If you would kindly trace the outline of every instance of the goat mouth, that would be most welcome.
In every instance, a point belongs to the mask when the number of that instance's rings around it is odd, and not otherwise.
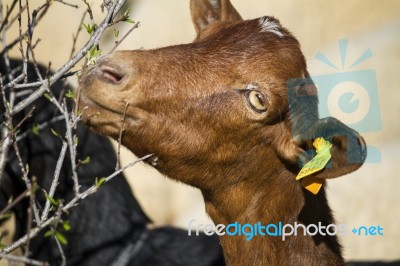
[[[104,65],[99,67],[100,69],[100,75],[103,80],[109,83],[114,84],[119,84],[124,77],[125,75],[119,71],[111,67]]]
[[[88,94],[87,94],[85,90],[83,90],[80,96],[80,105],[82,110],[88,107],[89,108],[93,108],[103,110],[107,112],[111,113],[115,115],[122,115],[122,112],[109,106],[105,105],[94,99]]]

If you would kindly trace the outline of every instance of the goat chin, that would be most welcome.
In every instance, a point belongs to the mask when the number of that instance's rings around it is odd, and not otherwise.
[[[318,179],[334,178],[354,171],[362,165],[366,156],[365,142],[359,134],[334,118],[319,119],[317,91],[308,74],[305,59],[296,38],[273,17],[265,17],[244,21],[228,0],[192,0],[190,6],[197,37],[193,43],[172,46],[151,50],[121,51],[102,58],[94,68],[85,73],[81,81],[81,92],[89,101],[81,102],[81,109],[86,108],[84,121],[97,131],[116,138],[122,116],[126,118],[122,143],[137,155],[154,154],[158,159],[156,168],[169,177],[201,189],[204,197],[207,211],[215,223],[226,224],[236,222],[244,224],[298,223],[306,226],[321,223],[324,227],[334,222],[323,188],[318,195],[312,195],[294,179],[299,170],[298,161],[300,157],[306,163],[309,159],[305,150],[312,149],[312,140],[322,136],[333,144],[331,166],[313,175]],[[254,260],[261,265],[293,264],[312,265],[340,265],[344,263],[336,236],[317,234],[313,236],[298,234],[283,241],[274,237],[256,236],[249,242],[242,236],[221,236],[221,242],[227,263],[231,265],[244,265]],[[88,119],[97,114],[97,119]]]

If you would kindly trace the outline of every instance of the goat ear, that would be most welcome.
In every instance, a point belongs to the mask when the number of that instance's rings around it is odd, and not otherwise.
[[[335,118],[329,117],[328,118],[320,119],[314,123],[306,133],[301,137],[306,140],[303,145],[307,147],[311,150],[312,140],[319,137],[322,137],[332,143],[331,156],[332,154],[331,160],[327,166],[321,171],[314,174],[315,177],[324,179],[338,177],[352,172],[358,169],[365,161],[367,153],[366,144],[363,138],[354,130],[350,128]],[[315,156],[315,151],[313,150],[311,156]]]
[[[229,0],[190,0],[190,7],[192,19],[196,30],[197,36],[199,37],[202,31],[210,24],[217,21],[238,21],[242,20],[240,15],[233,6]]]
[[[318,137],[322,137],[332,143],[331,155],[331,159],[327,166],[322,170],[314,174],[315,177],[324,179],[337,177],[354,171],[362,165],[366,158],[366,145],[364,139],[354,130],[350,128],[337,119],[331,117],[319,119],[317,90],[311,78],[307,77],[306,79],[298,80],[288,83],[288,101],[290,112],[290,117],[279,131],[286,132],[286,135],[281,135],[281,141],[275,141],[275,148],[283,160],[300,165],[304,165],[316,155],[313,145],[313,141]]]
[[[313,158],[317,154],[313,146],[313,142],[317,137],[322,137],[332,143],[331,158],[327,166],[322,170],[313,174],[317,178],[325,179],[338,177],[352,172],[358,169],[365,161],[367,152],[365,141],[356,131],[350,128],[335,118],[330,117],[319,119],[311,125],[308,130],[288,141],[277,142],[277,150],[283,159],[290,163],[294,163],[301,167]]]

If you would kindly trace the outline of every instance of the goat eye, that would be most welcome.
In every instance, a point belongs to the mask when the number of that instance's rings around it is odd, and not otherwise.
[[[248,100],[251,106],[257,111],[262,112],[267,110],[267,106],[263,94],[257,91],[250,91],[248,95]]]

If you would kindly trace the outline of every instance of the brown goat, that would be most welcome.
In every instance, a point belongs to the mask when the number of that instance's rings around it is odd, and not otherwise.
[[[296,39],[272,17],[266,17],[244,21],[228,0],[191,0],[191,11],[198,37],[193,43],[150,50],[122,51],[105,57],[82,75],[80,109],[85,108],[83,121],[94,130],[118,139],[121,125],[121,117],[125,115],[125,131],[121,142],[138,156],[153,154],[159,159],[155,168],[169,177],[200,189],[204,197],[207,212],[216,224],[238,223],[287,224],[299,223],[307,225],[320,223],[325,226],[334,222],[326,198],[324,187],[316,196],[304,189],[294,176],[299,172],[298,157],[303,163],[310,159],[305,150],[311,149],[312,140],[320,136],[333,142],[331,166],[313,175],[319,179],[333,178],[353,171],[360,167],[367,155],[364,140],[357,133],[334,118],[318,119],[316,90],[307,72],[306,63]],[[318,234],[313,236],[306,236],[301,233],[283,241],[278,237],[258,236],[247,242],[244,236],[222,236],[221,241],[227,265],[344,265],[336,236]]]

